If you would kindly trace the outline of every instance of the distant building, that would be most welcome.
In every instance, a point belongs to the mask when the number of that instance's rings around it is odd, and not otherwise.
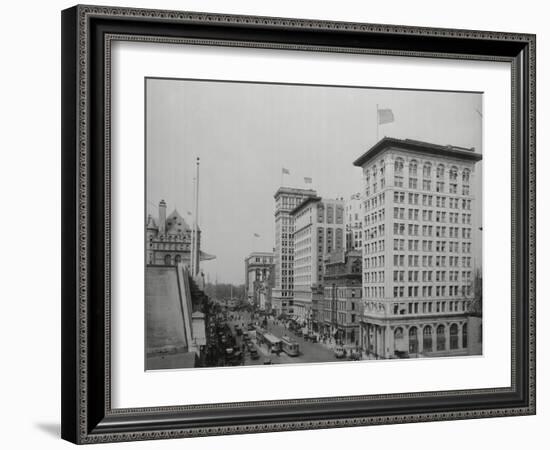
[[[317,196],[316,191],[308,189],[302,189],[286,187],[280,187],[274,195],[275,201],[275,249],[274,254],[275,276],[275,282],[272,294],[272,307],[276,314],[283,314],[294,315],[293,292],[294,248],[293,232],[294,234],[294,224],[293,219],[290,215],[290,211],[300,204],[307,198]]]
[[[175,210],[167,217],[167,206],[165,201],[161,200],[158,207],[159,217],[156,219],[149,215],[147,219],[146,230],[146,265],[163,265],[168,266],[175,265],[180,262],[189,268],[191,261],[191,247],[193,231],[182,216]],[[200,251],[200,243],[201,231],[197,228],[198,246],[201,261],[214,259],[215,257]]]
[[[245,258],[245,297],[249,303],[264,311],[270,310],[271,306],[271,299],[274,277],[274,254],[267,252],[254,252]]]
[[[346,250],[362,250],[363,234],[363,227],[362,223],[363,217],[363,200],[360,193],[355,193],[346,201],[345,208],[345,218],[346,240]]]
[[[362,310],[362,251],[354,250],[345,251],[340,250],[325,256],[324,290],[319,327],[321,336],[332,339],[337,343],[349,346],[360,346],[360,325]]]
[[[483,157],[473,149],[438,145],[419,141],[383,138],[353,163],[363,170],[365,204],[363,214],[363,292],[364,308],[361,331],[363,348],[373,357],[382,358],[454,355],[469,354],[471,332],[468,327],[469,305],[474,300],[473,281],[476,231],[474,181],[476,163]]]
[[[313,294],[323,283],[324,268],[323,263],[325,255],[338,250],[343,250],[345,246],[344,227],[344,204],[343,200],[322,199],[321,197],[309,197],[289,212],[294,224],[293,240],[294,244],[294,265],[293,272],[294,290],[293,294],[294,314],[296,320],[312,329],[313,311]]]

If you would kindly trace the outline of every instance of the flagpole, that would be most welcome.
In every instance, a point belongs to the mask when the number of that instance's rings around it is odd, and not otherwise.
[[[198,275],[200,267],[200,259],[199,252],[200,252],[198,231],[199,201],[199,169],[200,159],[201,158],[197,157],[196,162],[196,172],[195,209],[195,254],[194,256],[195,258],[193,267],[194,271],[193,276]]]
[[[192,217],[193,219],[191,237],[190,261],[190,263],[189,268],[192,275],[194,274],[194,262],[195,244],[194,246],[195,238],[195,230],[194,232],[195,224],[194,226],[195,220],[195,216],[196,212],[195,209],[195,205],[193,205],[193,213]],[[195,193],[196,191],[196,179],[197,178],[193,177],[193,197],[197,196],[196,195]]]
[[[379,112],[378,114],[379,109],[379,105],[377,103],[376,105],[376,144],[379,140],[379,116],[378,118]]]

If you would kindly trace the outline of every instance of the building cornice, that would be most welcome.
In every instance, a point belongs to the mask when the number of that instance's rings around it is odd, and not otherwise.
[[[425,142],[408,139],[403,140],[389,137],[385,137],[378,142],[352,163],[356,166],[361,167],[384,151],[392,149],[424,154],[432,156],[443,156],[470,161],[476,162],[482,159],[482,155],[475,152],[473,148],[467,148],[448,145],[446,146]]]

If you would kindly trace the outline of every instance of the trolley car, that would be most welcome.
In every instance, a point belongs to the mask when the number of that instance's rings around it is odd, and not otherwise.
[[[284,337],[281,339],[282,349],[283,351],[290,356],[298,356],[299,354],[299,344],[295,341],[292,339],[288,337]]]

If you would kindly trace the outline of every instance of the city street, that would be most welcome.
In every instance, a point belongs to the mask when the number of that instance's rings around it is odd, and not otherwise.
[[[269,353],[265,345],[258,345],[254,339],[252,340],[260,356],[259,360],[251,360],[249,351],[245,352],[245,365],[255,365],[262,364],[266,358],[271,360],[272,364],[312,363],[313,362],[332,362],[339,361],[335,356],[333,350],[320,343],[313,343],[305,340],[301,337],[296,336],[292,331],[286,329],[282,322],[275,323],[275,319],[269,318],[267,326],[268,332],[279,338],[286,336],[292,338],[299,344],[300,350],[299,356],[290,356],[283,352],[278,355]],[[249,312],[235,312],[233,320],[228,321],[233,331],[236,324],[245,328],[249,322],[260,323],[260,319],[252,320]],[[237,343],[241,348],[243,340],[242,336],[236,336]]]

